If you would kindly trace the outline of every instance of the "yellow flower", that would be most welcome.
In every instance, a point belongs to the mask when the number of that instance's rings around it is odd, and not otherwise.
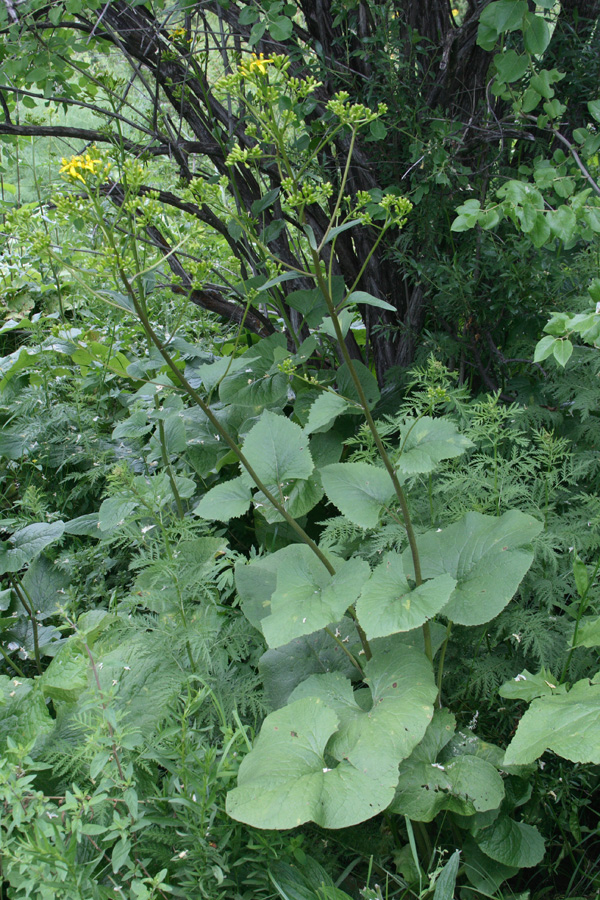
[[[169,32],[169,38],[173,41],[185,41],[188,43],[192,43],[192,38],[187,36],[187,32],[185,28],[181,26],[175,28]]]
[[[243,75],[253,74],[253,73],[257,72],[262,75],[267,75],[267,68],[268,64],[272,63],[273,59],[269,58],[265,58],[263,52],[258,55],[253,53],[249,61],[243,62],[240,66],[240,70]]]
[[[92,175],[97,173],[97,166],[101,165],[101,160],[92,158],[91,154],[80,155],[72,156],[71,159],[62,158],[62,164],[59,173],[64,174],[71,178],[80,180],[83,184],[85,181],[81,172],[89,171]]]
[[[459,9],[455,8],[453,8],[451,12],[452,12],[453,17],[457,17],[458,16],[460,12]]]

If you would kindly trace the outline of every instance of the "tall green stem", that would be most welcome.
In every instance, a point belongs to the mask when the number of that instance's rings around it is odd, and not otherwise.
[[[560,678],[560,683],[564,683],[572,657],[576,648],[576,641],[582,616],[588,604],[588,597],[590,589],[594,582],[600,568],[600,557],[588,582],[587,587],[581,598],[577,612],[573,636],[571,643],[571,647],[563,668]]]
[[[42,669],[39,645],[38,624],[35,615],[34,604],[23,585],[17,576],[10,576],[15,591],[31,622],[34,647],[34,654],[38,673],[42,674]]]
[[[143,326],[145,331],[189,397],[199,406],[219,435],[234,453],[246,470],[256,485],[278,512],[298,535],[303,542],[307,544],[327,569],[331,575],[335,575],[335,569],[322,551],[270,491],[260,478],[237,443],[233,439],[198,393],[190,384],[177,366],[153,328],[144,309],[130,283],[124,271],[120,269],[119,273],[134,307],[135,311]]]
[[[322,273],[320,261],[317,251],[313,249],[311,251],[317,282],[323,294],[335,331],[341,354],[347,366],[358,395],[365,417],[381,459],[391,479],[400,507],[410,547],[415,576],[415,582],[418,587],[422,582],[420,559],[414,531],[406,498],[393,465],[383,443],[371,414],[368,402],[361,383],[347,348],[333,301]],[[426,622],[423,626],[423,634],[425,652],[431,662],[433,659],[430,626]]]

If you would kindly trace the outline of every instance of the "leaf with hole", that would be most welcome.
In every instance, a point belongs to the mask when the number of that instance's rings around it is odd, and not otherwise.
[[[365,682],[369,685],[371,710],[367,711],[356,702],[350,682],[338,673],[312,676],[296,688],[290,699],[290,704],[267,717],[255,746],[239,768],[238,787],[228,794],[227,809],[232,817],[256,827],[269,828],[290,828],[311,820],[327,828],[345,827],[366,820],[386,808],[393,798],[399,760],[407,756],[423,735],[433,713],[432,703],[437,693],[430,664],[422,653],[408,648],[402,658],[390,653],[371,660],[365,665]]]

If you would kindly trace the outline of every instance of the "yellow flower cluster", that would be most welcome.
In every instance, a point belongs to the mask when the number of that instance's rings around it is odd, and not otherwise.
[[[92,174],[97,174],[97,167],[101,165],[102,160],[92,158],[90,154],[72,156],[71,159],[62,158],[62,164],[59,172],[66,175],[71,178],[80,180],[84,184],[85,180],[81,173],[88,171]]]
[[[186,41],[191,44],[192,38],[187,36],[187,32],[185,28],[180,25],[169,32],[169,38],[173,41]]]
[[[253,53],[249,61],[243,61],[240,66],[240,72],[244,75],[258,73],[262,75],[267,75],[267,66],[274,61],[270,58],[265,58],[263,52],[258,55]]]

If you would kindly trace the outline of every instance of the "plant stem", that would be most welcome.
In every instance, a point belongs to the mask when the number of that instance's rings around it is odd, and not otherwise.
[[[358,395],[365,417],[381,459],[391,479],[400,507],[410,547],[414,570],[416,586],[423,582],[418,549],[406,498],[399,481],[396,472],[378,432],[377,428],[371,414],[368,402],[361,383],[345,343],[343,335],[335,307],[322,273],[319,256],[315,250],[311,249],[312,258],[315,269],[315,276],[322,292],[334,327],[342,356],[347,366]],[[423,628],[423,633],[425,652],[429,660],[433,661],[431,638],[429,623],[424,623]]]
[[[445,639],[442,646],[438,666],[438,675],[437,680],[438,692],[437,703],[440,708],[442,707],[442,693],[443,673],[446,653],[452,629],[452,622],[448,621]]]
[[[7,664],[13,668],[17,675],[23,678],[27,678],[23,672],[20,668],[11,658],[6,652],[3,646],[0,642],[0,652],[4,658]]]
[[[16,575],[9,576],[14,589],[30,620],[32,628],[36,666],[40,675],[44,669],[42,669],[39,645],[38,625],[34,612],[33,603],[26,590]]]
[[[355,667],[360,672],[361,676],[364,674],[362,668],[359,663],[350,651],[346,646],[329,627],[325,627],[324,629],[327,634],[335,641],[342,650],[349,658],[352,663]],[[365,653],[366,656],[366,650]]]
[[[323,564],[331,575],[335,575],[335,568],[316,544],[288,512],[283,505],[279,503],[259,477],[241,449],[228,432],[221,424],[210,408],[198,393],[189,383],[183,374],[179,369],[154,330],[123,269],[119,267],[119,273],[138,316],[147,334],[187,394],[202,410],[214,428],[237,457],[259,489],[279,513],[298,535],[303,543],[307,544]]]
[[[581,619],[587,607],[588,595],[591,588],[600,568],[600,556],[592,576],[589,580],[585,591],[580,601],[577,613],[573,636],[570,650],[564,665],[560,678],[560,683],[563,683],[567,674],[576,646],[575,646]]]

